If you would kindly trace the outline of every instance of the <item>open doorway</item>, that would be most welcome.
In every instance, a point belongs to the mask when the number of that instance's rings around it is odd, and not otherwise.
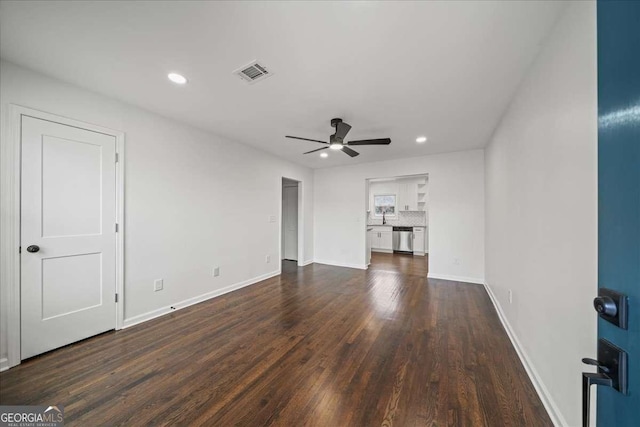
[[[299,198],[300,182],[286,178],[282,178],[282,193],[281,238],[281,261],[293,261],[297,263],[299,259],[299,214],[298,210],[299,202]]]
[[[429,253],[429,230],[428,213],[429,207],[428,174],[418,175],[374,178],[366,180],[367,204],[366,226],[367,257],[369,268],[375,270],[389,270],[406,272],[411,274],[427,276]]]

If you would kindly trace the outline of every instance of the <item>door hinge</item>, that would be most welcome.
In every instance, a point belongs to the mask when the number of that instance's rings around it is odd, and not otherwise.
[[[115,301],[117,304],[118,300],[118,293],[116,293],[115,296]]]
[[[119,227],[118,223],[115,223],[115,232],[117,233],[119,231]]]
[[[21,246],[19,246],[19,253],[21,253]]]
[[[119,153],[116,152],[115,155],[115,163],[118,163],[119,161]]]

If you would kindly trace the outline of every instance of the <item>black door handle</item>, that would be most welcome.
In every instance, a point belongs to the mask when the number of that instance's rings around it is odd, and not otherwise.
[[[598,361],[594,359],[590,358],[583,358],[581,362],[588,365],[592,365],[598,367],[601,371],[605,373],[609,373],[610,371],[608,367],[604,365],[603,365]]]
[[[613,384],[612,379],[605,374],[599,373],[583,373],[582,378],[583,382],[582,387],[582,409],[583,427],[589,427],[590,405],[590,391],[591,385],[602,385],[611,387]]]
[[[615,317],[617,314],[617,306],[615,301],[611,297],[607,296],[599,296],[594,299],[593,303],[594,307],[598,313],[608,316]]]
[[[604,339],[600,338],[598,341],[597,359],[583,358],[582,362],[589,365],[595,366],[599,369],[597,373],[582,372],[582,411],[583,427],[589,427],[590,407],[590,390],[592,385],[599,385],[613,388],[623,394],[627,394],[627,353],[623,350]]]
[[[27,252],[34,253],[38,252],[40,249],[40,247],[36,245],[31,245],[27,247]]]

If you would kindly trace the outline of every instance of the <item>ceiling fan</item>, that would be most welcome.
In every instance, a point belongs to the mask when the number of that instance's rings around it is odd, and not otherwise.
[[[377,145],[388,145],[391,143],[391,139],[387,138],[378,139],[358,140],[345,142],[344,139],[352,127],[339,118],[335,118],[331,120],[331,126],[336,129],[335,133],[331,135],[328,142],[318,140],[287,135],[286,138],[289,138],[326,144],[328,146],[302,153],[304,154],[308,154],[329,148],[335,150],[341,150],[352,157],[358,156],[360,154],[348,147],[354,146]]]

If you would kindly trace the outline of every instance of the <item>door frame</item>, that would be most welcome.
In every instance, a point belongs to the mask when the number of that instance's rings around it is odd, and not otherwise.
[[[298,249],[297,247],[298,256],[297,265],[302,266],[306,265],[304,258],[304,202],[303,195],[304,197],[303,180],[297,179],[282,175],[279,177],[278,192],[279,196],[278,209],[279,213],[278,218],[278,237],[279,241],[278,262],[281,263],[283,254],[282,229],[282,222],[283,218],[282,205],[283,195],[282,184],[284,178],[298,183],[298,199],[297,203],[298,215]],[[279,270],[282,268],[279,265]]]
[[[116,235],[116,292],[118,296],[115,317],[115,330],[121,329],[124,322],[124,239],[125,227],[124,220],[125,136],[124,132],[9,103],[6,131],[3,136],[1,180],[2,184],[2,205],[6,208],[0,224],[0,231],[3,236],[0,249],[2,256],[0,260],[2,272],[1,279],[6,290],[7,318],[7,363],[0,368],[6,369],[20,364],[21,330],[20,302],[21,279],[20,253],[21,203],[21,127],[22,115],[113,136],[116,140],[116,151],[118,155],[118,161],[116,165],[116,220],[118,224],[118,231]]]

